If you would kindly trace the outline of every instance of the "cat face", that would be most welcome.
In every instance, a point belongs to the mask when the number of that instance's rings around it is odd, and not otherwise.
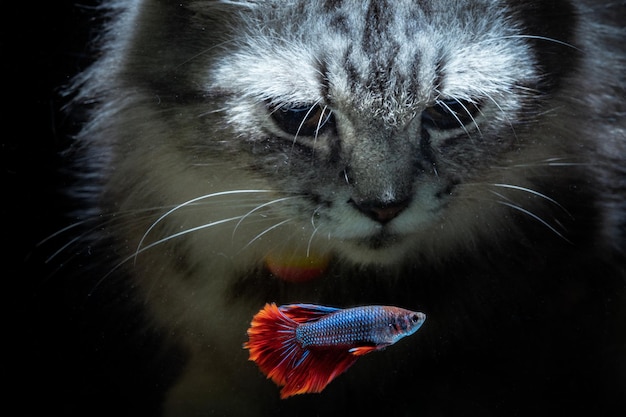
[[[273,246],[297,246],[307,257],[311,250],[332,252],[356,263],[400,264],[396,261],[422,255],[437,261],[445,251],[471,247],[474,242],[511,234],[516,224],[510,220],[511,209],[533,219],[543,229],[559,234],[559,220],[550,224],[538,204],[560,210],[554,195],[538,187],[531,177],[547,177],[548,161],[568,155],[560,149],[563,133],[541,128],[543,119],[554,109],[544,104],[573,56],[569,32],[558,33],[536,16],[570,18],[565,2],[521,4],[501,1],[447,1],[444,10],[438,2],[276,1],[197,1],[186,4],[151,3],[134,32],[125,30],[130,11],[120,20],[115,44],[88,75],[79,100],[103,95],[103,104],[82,136],[90,149],[91,164],[111,167],[104,188],[105,211],[114,213],[155,208],[153,214],[135,222],[135,229],[123,232],[129,242],[127,260],[170,242],[176,257],[192,265],[215,261],[207,252],[256,266]],[[228,252],[219,243],[229,241]]]
[[[504,170],[496,168],[504,158],[523,162],[524,131],[520,114],[530,115],[540,101],[538,64],[522,29],[510,21],[511,9],[493,2],[451,2],[444,13],[426,2],[338,2],[295,2],[292,7],[275,7],[272,2],[251,3],[240,11],[236,29],[204,71],[202,84],[222,101],[216,123],[230,128],[240,150],[251,155],[249,169],[266,177],[278,191],[294,198],[279,208],[285,216],[314,227],[316,235],[337,243],[335,249],[358,262],[394,260],[419,246],[432,245],[450,233],[458,240],[465,232],[476,235],[485,224],[483,213],[498,206],[488,186],[509,181]],[[454,221],[461,215],[463,219],[461,231]],[[523,179],[513,185],[523,187]]]

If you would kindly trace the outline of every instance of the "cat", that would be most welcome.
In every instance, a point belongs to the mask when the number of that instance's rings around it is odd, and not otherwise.
[[[158,345],[173,347],[181,366],[172,372],[158,407],[163,415],[380,415],[531,415],[582,413],[609,415],[625,411],[626,141],[624,3],[583,1],[443,0],[273,0],[191,1],[136,0],[104,2],[104,31],[97,41],[97,61],[73,81],[71,113],[85,121],[70,153],[79,181],[73,191],[84,204],[78,236],[58,252],[83,252],[81,265],[89,264],[91,300],[113,288],[125,288],[112,301],[95,305],[105,311],[129,294],[144,318],[142,326],[158,335]],[[261,374],[242,347],[251,318],[267,302],[302,302],[344,307],[373,304],[393,305],[425,312],[429,318],[417,334],[385,351],[368,356],[318,394],[279,400],[278,388]],[[277,273],[281,266],[309,262],[321,271],[306,279]]]

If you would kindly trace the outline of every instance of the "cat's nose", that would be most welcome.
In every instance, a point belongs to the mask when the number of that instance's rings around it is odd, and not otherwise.
[[[350,202],[360,211],[372,219],[382,224],[385,224],[397,217],[409,204],[409,200],[387,202],[383,202],[375,200],[365,200],[351,199]]]

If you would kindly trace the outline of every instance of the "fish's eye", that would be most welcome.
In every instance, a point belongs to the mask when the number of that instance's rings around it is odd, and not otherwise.
[[[314,136],[318,135],[333,124],[333,118],[331,110],[327,106],[319,105],[289,105],[275,106],[270,104],[268,107],[272,118],[278,127],[286,133],[291,135],[306,136]]]
[[[468,100],[454,99],[439,100],[433,105],[425,109],[422,114],[422,124],[427,127],[443,130],[447,130],[461,128],[474,120],[480,111],[480,104]]]
[[[418,323],[420,320],[420,318],[418,314],[413,314],[411,317],[411,321],[414,323]]]

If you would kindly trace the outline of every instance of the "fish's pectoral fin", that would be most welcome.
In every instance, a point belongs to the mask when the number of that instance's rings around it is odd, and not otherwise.
[[[362,356],[371,352],[374,351],[383,349],[389,345],[390,344],[383,344],[381,345],[371,345],[361,346],[349,349],[349,353],[350,353],[355,356]]]

